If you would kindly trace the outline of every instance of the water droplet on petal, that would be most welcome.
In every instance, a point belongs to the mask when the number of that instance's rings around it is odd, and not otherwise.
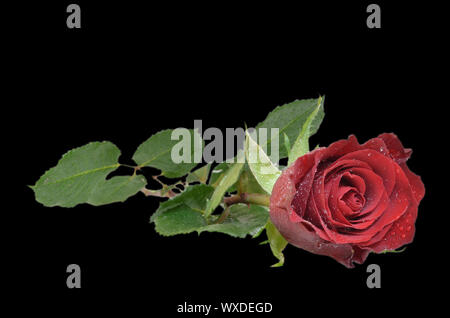
[[[406,237],[405,234],[402,234],[401,237],[404,238]]]

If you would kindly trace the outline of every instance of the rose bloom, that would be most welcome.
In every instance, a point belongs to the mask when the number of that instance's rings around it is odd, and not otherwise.
[[[329,256],[349,268],[354,266],[352,262],[363,263],[370,252],[379,252],[396,249],[413,240],[419,202],[423,198],[425,191],[421,178],[408,169],[406,162],[411,153],[411,149],[404,149],[396,135],[385,133],[360,145],[354,135],[345,140],[338,141],[325,148],[319,148],[300,157],[282,173],[274,186],[270,202],[270,218],[282,235],[290,244],[316,254]]]

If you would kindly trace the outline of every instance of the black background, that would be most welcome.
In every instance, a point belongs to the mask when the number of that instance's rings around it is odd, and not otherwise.
[[[440,240],[437,220],[444,212],[434,199],[438,169],[430,155],[439,156],[438,137],[444,133],[436,122],[441,103],[440,88],[429,91],[424,88],[440,73],[436,60],[440,53],[436,22],[437,7],[379,2],[382,12],[382,29],[366,28],[366,1],[332,4],[315,2],[311,5],[254,4],[246,6],[224,2],[204,4],[151,4],[77,1],[82,11],[82,28],[69,30],[66,26],[66,2],[36,3],[14,7],[15,18],[8,25],[7,63],[14,70],[8,74],[7,93],[11,93],[9,121],[14,122],[12,151],[16,156],[6,158],[18,181],[19,209],[9,210],[19,218],[12,240],[18,243],[8,261],[16,269],[13,279],[18,295],[27,297],[29,306],[60,314],[93,312],[141,311],[148,316],[157,311],[166,314],[176,313],[177,305],[185,302],[216,305],[225,301],[272,301],[274,315],[290,312],[301,316],[307,308],[318,314],[338,311],[344,314],[363,313],[357,307],[383,312],[388,306],[401,313],[417,300],[414,306],[423,306],[422,294],[433,294],[445,272],[445,262],[437,251]],[[194,119],[203,119],[203,127],[239,127],[256,125],[276,106],[301,98],[314,98],[325,94],[325,118],[319,131],[312,139],[312,144],[326,145],[355,133],[361,143],[384,132],[395,132],[406,146],[415,150],[408,166],[423,178],[427,193],[420,206],[414,243],[401,254],[370,255],[365,264],[350,270],[329,258],[311,254],[291,246],[285,250],[286,262],[283,268],[269,268],[276,261],[268,247],[258,245],[258,240],[232,238],[216,232],[163,238],[157,235],[148,220],[159,201],[139,194],[122,203],[99,207],[83,205],[70,209],[44,207],[34,201],[33,192],[25,186],[33,183],[68,150],[92,141],[110,140],[122,150],[121,163],[129,163],[135,148],[153,133],[165,128],[192,127]],[[80,264],[82,272],[82,289],[69,291],[66,286],[66,266],[73,263]],[[382,289],[371,290],[366,287],[366,266],[372,263],[380,264],[382,271]]]

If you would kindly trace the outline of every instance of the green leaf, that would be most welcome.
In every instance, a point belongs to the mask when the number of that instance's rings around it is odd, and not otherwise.
[[[206,184],[211,166],[211,163],[208,164],[189,173],[186,179],[187,184],[188,183],[199,182],[205,184]]]
[[[203,227],[198,230],[199,233],[206,231],[211,232],[220,232],[235,237],[243,238],[247,235],[251,235],[256,232],[265,225],[269,217],[269,214],[267,208],[255,205],[236,204],[229,207],[230,211],[228,216],[221,224],[213,224]]]
[[[283,251],[287,245],[288,243],[273,224],[270,220],[266,226],[266,232],[272,253],[279,261],[279,262],[271,266],[274,267],[278,267],[283,266],[284,262],[284,256]]]
[[[225,175],[227,171],[232,165],[232,163],[231,163],[224,162],[219,164],[212,169],[210,177],[209,184],[215,188],[217,187]],[[234,183],[227,191],[228,192],[232,192],[236,191],[236,187]]]
[[[252,236],[252,238],[256,238],[258,237],[264,232],[266,224],[264,224],[264,225],[257,229],[251,233],[250,233]],[[263,242],[261,243],[259,244],[261,244],[265,243]],[[268,239],[266,242],[268,243]]]
[[[266,194],[266,192],[260,185],[253,174],[247,162],[245,164],[238,181],[237,186],[239,193],[255,193]]]
[[[226,171],[231,167],[231,164],[229,163],[223,162],[219,164],[212,169],[209,181],[209,185],[214,186],[212,187],[216,188],[220,181],[224,176]]]
[[[287,133],[283,133],[284,137],[284,145],[287,152],[288,153],[290,152],[291,148],[291,146],[289,138],[286,134]]]
[[[215,209],[219,205],[228,189],[238,181],[240,173],[245,163],[233,163],[229,168],[224,174],[223,178],[221,178],[215,189],[214,193],[209,201],[205,212],[205,216],[208,217]]]
[[[76,148],[68,152],[61,158],[56,166],[50,169],[31,187],[35,193],[36,200],[46,206],[51,206],[72,207],[81,203],[88,203],[94,205],[99,205],[122,201],[133,195],[146,185],[146,181],[144,177],[135,175],[131,176],[116,176],[106,181],[106,176],[120,166],[118,159],[120,155],[120,151],[115,145],[110,142],[93,142],[78,148]]]
[[[121,202],[125,201],[128,197],[132,196],[142,189],[147,183],[145,177],[141,175],[133,175],[131,176],[117,176],[112,178],[101,184],[93,193],[88,203],[98,206],[108,204],[114,202]]]
[[[271,143],[275,138],[279,138],[279,145],[283,145],[283,140],[280,139],[286,134],[289,140],[296,140],[299,130],[310,115],[316,108],[318,99],[306,99],[304,100],[298,100],[278,107],[270,113],[268,115],[264,121],[258,124],[256,128],[279,128],[278,135],[270,136],[266,145],[261,145],[266,153]],[[311,124],[310,135],[313,135],[317,130],[324,116],[323,110],[321,109]],[[284,147],[279,147],[280,153],[280,159],[288,156],[288,153]]]
[[[184,205],[193,210],[200,213],[204,213],[207,203],[207,201],[211,196],[214,190],[214,188],[210,186],[202,184],[197,184],[199,185],[188,186],[185,191],[178,195],[164,202],[160,203],[160,205],[156,212],[151,216],[150,222],[154,222],[157,217],[165,212],[176,208],[182,205]]]
[[[189,148],[190,152],[188,156],[188,162],[183,162],[177,163],[172,160],[172,148],[179,143],[183,142],[183,140],[171,140],[172,132],[175,130],[168,129],[156,133],[140,145],[133,156],[133,160],[140,166],[147,166],[159,169],[161,170],[163,175],[169,178],[177,178],[185,175],[197,165],[194,161],[195,146],[194,139],[197,138],[201,138],[197,132],[193,130],[187,130],[190,135],[190,140],[186,142],[190,145]],[[201,147],[204,144],[200,141]],[[202,149],[197,149],[197,151],[202,151]]]
[[[254,140],[247,130],[246,135],[246,147],[245,152],[248,164],[255,178],[258,182],[261,187],[269,194],[271,194],[273,186],[278,178],[281,174],[281,171],[271,162],[269,158],[263,150]]]
[[[313,123],[318,124],[314,120],[323,113],[323,106],[324,98],[319,97],[316,107],[310,114],[307,119],[304,123],[296,140],[289,153],[288,160],[288,167],[298,158],[309,152],[309,138],[312,134],[313,130],[314,129],[318,130],[314,127],[312,127]]]
[[[155,218],[155,230],[160,234],[164,236],[169,236],[179,234],[185,234],[190,233],[199,229],[206,225],[207,223],[204,217],[199,211],[195,210],[184,204],[181,204],[171,209],[166,211]]]
[[[229,215],[222,223],[212,224],[208,225],[206,220],[201,213],[196,210],[191,208],[185,204],[180,204],[166,211],[155,218],[155,228],[158,233],[165,236],[190,233],[195,231],[199,233],[206,232],[217,232],[229,235],[235,237],[243,238],[247,235],[253,233],[266,224],[269,217],[267,208],[255,205],[248,206],[244,204],[237,204],[230,207]]]

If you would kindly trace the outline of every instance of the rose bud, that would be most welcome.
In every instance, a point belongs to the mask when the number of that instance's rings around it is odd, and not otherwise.
[[[270,218],[282,235],[290,244],[313,253],[328,256],[349,268],[354,267],[354,262],[362,264],[370,252],[378,253],[387,250],[393,250],[411,242],[414,237],[418,206],[425,193],[425,189],[420,177],[411,172],[405,164],[411,153],[411,149],[404,149],[396,135],[385,133],[360,145],[354,135],[345,140],[338,141],[325,148],[319,148],[300,157],[289,167],[285,170],[275,183],[270,201]]]

